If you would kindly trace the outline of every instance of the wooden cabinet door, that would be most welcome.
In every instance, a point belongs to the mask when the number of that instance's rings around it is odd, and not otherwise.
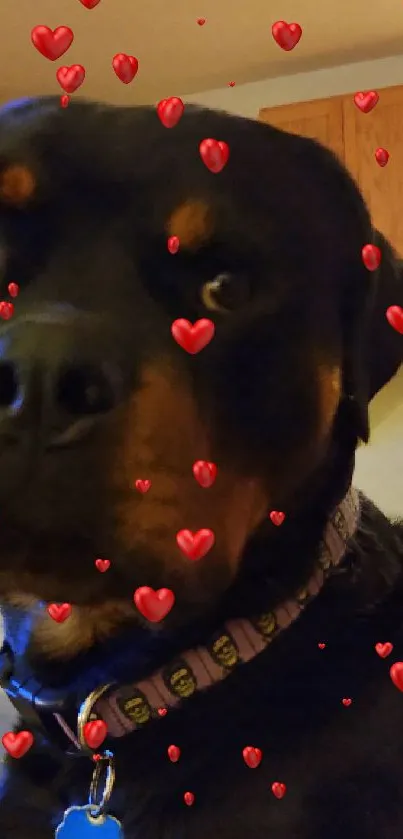
[[[343,96],[331,98],[287,105],[278,107],[261,109],[259,113],[259,119],[281,129],[317,140],[332,150],[344,162],[343,121]]]
[[[368,114],[361,113],[354,103],[352,95],[343,97],[345,163],[360,187],[370,209],[374,225],[389,239],[399,254],[403,257],[403,85],[379,90],[379,100],[375,108]],[[377,163],[374,156],[378,147],[386,148],[391,155],[386,167],[381,168]]]

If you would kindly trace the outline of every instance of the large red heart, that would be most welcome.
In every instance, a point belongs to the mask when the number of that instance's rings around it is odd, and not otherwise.
[[[403,308],[397,305],[393,305],[395,306],[391,306],[387,309],[386,316],[389,323],[395,330],[401,334],[403,334]]]
[[[362,259],[365,266],[369,271],[376,271],[380,264],[382,256],[381,251],[377,246],[370,244],[366,244],[362,249]]]
[[[208,488],[212,486],[216,478],[217,472],[217,467],[214,463],[202,460],[198,460],[193,465],[193,473],[195,478],[202,488]]]
[[[260,764],[263,756],[262,752],[259,748],[248,746],[243,749],[243,758],[246,765],[250,768],[257,768]]]
[[[375,646],[375,649],[377,653],[381,658],[385,658],[389,656],[393,650],[393,644],[389,642],[383,643],[378,642]]]
[[[86,723],[83,728],[84,739],[89,747],[93,749],[97,749],[105,739],[108,730],[106,723],[102,720],[94,720]]]
[[[209,344],[214,335],[215,329],[214,323],[210,320],[204,318],[197,321],[192,325],[187,319],[178,319],[173,322],[171,328],[172,336],[179,345],[190,354],[196,354]]]
[[[76,64],[69,67],[67,66],[62,66],[57,70],[56,75],[58,81],[60,85],[66,92],[70,94],[77,90],[82,84],[85,78],[85,69],[82,65]]]
[[[393,664],[390,669],[390,676],[394,684],[399,690],[403,692],[403,661],[400,661]]]
[[[23,757],[29,750],[33,746],[34,738],[30,731],[24,730],[15,733],[13,732],[7,732],[2,738],[2,744],[10,756],[17,759]]]
[[[157,104],[157,114],[162,124],[167,128],[172,128],[178,123],[182,116],[184,111],[184,103],[179,97],[171,97],[170,98],[162,100]]]
[[[215,541],[214,533],[210,529],[204,528],[194,533],[188,529],[184,529],[178,532],[176,537],[178,546],[187,557],[194,561],[200,560],[202,558],[209,552]]]
[[[112,62],[113,69],[116,75],[123,83],[128,84],[132,82],[138,71],[139,63],[137,59],[133,56],[121,53],[114,55]]]
[[[84,7],[90,10],[96,7],[100,2],[100,0],[80,0],[80,1]]]
[[[289,24],[282,20],[275,22],[272,26],[272,35],[277,44],[285,51],[291,51],[298,43],[302,35],[302,27],[297,23],[291,23]]]
[[[55,622],[62,623],[70,616],[72,612],[72,608],[71,604],[67,603],[59,604],[53,603],[48,605],[47,610],[49,615]]]
[[[218,141],[211,138],[206,138],[200,143],[199,150],[203,162],[212,173],[220,173],[227,163],[229,158],[230,149],[227,143],[223,141]]]
[[[47,26],[40,25],[33,28],[31,32],[31,39],[33,44],[42,55],[50,60],[54,61],[60,58],[70,47],[74,39],[74,33],[69,27],[63,26],[58,27],[53,31]]]
[[[149,587],[144,586],[137,589],[134,594],[134,601],[137,608],[145,618],[151,622],[158,622],[164,619],[174,605],[175,599],[174,593],[169,589],[160,589],[156,591]]]
[[[366,92],[359,92],[354,95],[354,101],[356,105],[360,110],[362,112],[366,114],[370,112],[375,107],[379,100],[379,94],[375,91],[368,91]]]

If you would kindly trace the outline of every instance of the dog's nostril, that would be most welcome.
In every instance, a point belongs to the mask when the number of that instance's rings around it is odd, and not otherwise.
[[[57,385],[57,402],[60,408],[74,416],[82,416],[102,413],[112,409],[115,403],[115,397],[113,384],[107,374],[101,369],[89,366],[81,366],[67,369],[60,375]]]
[[[14,365],[7,362],[2,362],[0,365],[0,407],[9,407],[16,401],[19,389],[18,379],[16,373]]]

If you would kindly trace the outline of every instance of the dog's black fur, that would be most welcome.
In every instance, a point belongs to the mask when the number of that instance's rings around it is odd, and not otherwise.
[[[125,621],[110,636],[63,660],[48,657],[28,631],[19,650],[42,683],[75,688],[82,697],[101,683],[137,681],[182,650],[207,640],[210,631],[232,616],[252,616],[287,598],[306,580],[316,558],[326,520],[351,483],[357,442],[368,438],[368,403],[399,369],[403,355],[403,339],[385,320],[387,306],[403,304],[403,270],[390,245],[374,230],[358,189],[331,153],[312,142],[248,120],[189,107],[174,130],[163,129],[153,109],[120,109],[76,102],[63,112],[56,99],[43,99],[0,113],[0,172],[12,163],[28,165],[38,181],[32,202],[23,207],[4,206],[0,213],[0,234],[5,252],[2,284],[20,283],[14,319],[0,330],[24,358],[34,357],[46,371],[64,354],[54,331],[40,333],[39,349],[30,330],[20,345],[13,332],[24,317],[48,304],[66,303],[102,318],[102,332],[83,336],[72,321],[72,341],[78,354],[105,353],[125,374],[120,403],[100,424],[94,439],[73,449],[54,453],[51,467],[38,435],[10,451],[11,422],[7,413],[0,420],[0,596],[6,604],[16,589],[39,598],[99,607],[111,597],[129,600],[137,585],[173,586],[178,605],[158,632]],[[359,528],[340,567],[300,619],[260,655],[214,687],[114,745],[117,777],[110,810],[123,823],[125,839],[205,838],[208,833],[223,839],[341,839],[401,839],[403,828],[403,696],[389,678],[390,664],[403,658],[403,530],[363,498]],[[158,532],[148,531],[149,542],[130,548],[116,533],[120,495],[113,488],[111,462],[123,457],[118,441],[124,427],[135,437],[131,479],[149,476],[138,472],[135,415],[121,413],[134,393],[142,399],[142,373],[148,364],[173,371],[171,399],[175,400],[174,380],[195,405],[208,441],[206,453],[241,486],[257,479],[270,506],[288,512],[283,526],[274,528],[264,515],[242,537],[235,571],[218,536],[213,558],[194,564],[158,553]],[[0,816],[0,839],[51,839],[65,807],[86,803],[93,766],[87,757],[66,757],[38,733],[33,748],[20,760],[8,758]],[[176,208],[190,199],[204,202],[213,214],[212,232],[200,248],[168,254],[166,224]],[[170,323],[177,317],[214,319],[217,336],[199,355],[189,357],[171,340]],[[233,287],[250,296],[228,313],[210,312],[201,301],[201,287],[224,271],[233,273]],[[342,389],[324,437],[319,434],[318,366],[341,368]],[[183,437],[193,414],[183,407],[183,422],[169,432],[173,449],[156,451],[167,474],[182,455],[191,480],[191,462],[205,455]],[[210,174],[199,158],[198,145],[207,136],[229,143],[230,161],[219,175]],[[184,514],[183,527],[210,526],[209,490],[199,490],[200,519],[186,519],[186,503],[178,486],[174,502]],[[382,247],[381,270],[371,274],[362,264],[361,250],[370,241]],[[256,771],[245,767],[241,751],[249,744],[263,749],[263,761]],[[148,496],[130,501],[130,525],[140,530]],[[152,442],[167,433],[163,391],[153,404],[162,415]],[[215,502],[223,521],[232,521],[225,486]],[[111,571],[99,576],[92,566],[96,555],[111,556]],[[393,655],[382,661],[373,649],[378,641],[392,641]],[[27,435],[40,420],[31,407],[23,417]],[[278,801],[270,790],[274,780],[286,783],[286,796]],[[183,753],[177,765],[167,759],[167,746],[177,744]],[[187,789],[196,794],[193,808],[182,803]],[[45,439],[52,421],[45,415],[41,424]],[[351,707],[343,707],[342,697],[352,697]]]

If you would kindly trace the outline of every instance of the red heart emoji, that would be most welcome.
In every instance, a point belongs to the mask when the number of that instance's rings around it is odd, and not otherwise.
[[[389,307],[386,312],[386,316],[389,323],[395,330],[401,334],[403,334],[403,308],[399,306],[395,305]]]
[[[380,266],[381,260],[382,255],[380,250],[377,246],[370,244],[366,244],[362,249],[362,260],[366,268],[370,271],[375,271]]]
[[[199,18],[198,17],[197,22],[199,26],[203,26],[206,22],[206,19],[204,18]]]
[[[220,173],[227,163],[229,158],[230,149],[227,143],[223,141],[218,141],[211,138],[206,138],[200,143],[199,150],[202,160],[206,167],[213,173]]]
[[[89,747],[93,749],[97,749],[105,739],[108,730],[106,723],[102,720],[94,720],[86,723],[83,728],[84,739]]]
[[[380,642],[375,645],[375,649],[378,655],[383,659],[389,656],[393,650],[393,644],[389,642],[383,643]]]
[[[0,304],[0,318],[4,320],[9,320],[12,316],[14,312],[14,304],[8,301],[1,301]]]
[[[352,703],[352,699],[350,698],[344,698],[342,699],[342,703],[345,707],[349,707]]]
[[[60,103],[62,108],[67,108],[70,102],[70,97],[67,95],[65,94],[60,97]]]
[[[187,557],[194,561],[200,560],[202,558],[209,552],[215,541],[214,533],[209,529],[205,528],[193,533],[190,530],[184,529],[178,532],[176,538],[178,546]]]
[[[167,714],[168,710],[167,708],[162,707],[158,709],[158,714],[160,717],[164,717]]]
[[[189,792],[185,792],[184,797],[184,801],[187,806],[192,806],[194,802],[195,798],[195,797],[194,793],[187,791]]]
[[[157,113],[160,120],[164,127],[169,128],[175,127],[183,115],[184,109],[184,103],[179,97],[171,97],[170,98],[162,100],[157,104]]]
[[[96,7],[100,2],[100,0],[80,0],[80,1],[84,7],[90,10]]]
[[[69,49],[74,39],[74,33],[69,27],[61,26],[52,31],[49,27],[41,25],[33,28],[31,32],[31,39],[33,44],[42,55],[50,60],[54,61],[58,59]]]
[[[216,478],[217,472],[217,467],[214,463],[202,460],[198,460],[193,465],[193,473],[195,478],[202,488],[208,488],[212,486]]]
[[[85,78],[85,69],[82,65],[76,64],[69,67],[65,66],[59,68],[55,74],[60,85],[66,92],[71,94],[81,86]]]
[[[325,648],[326,646],[326,644],[322,642],[318,643],[318,646],[321,650]]]
[[[291,51],[298,43],[302,35],[302,27],[297,23],[293,23],[289,24],[284,21],[277,21],[272,26],[272,35],[277,44],[285,51]]]
[[[95,561],[95,565],[98,571],[102,573],[104,573],[109,569],[110,565],[110,560],[106,559],[98,558]]]
[[[179,319],[174,321],[171,327],[172,336],[179,345],[190,354],[196,354],[208,345],[214,336],[215,330],[214,324],[211,320],[203,318],[197,321],[192,325],[187,319]]]
[[[278,782],[274,782],[271,787],[272,791],[276,798],[281,799],[283,798],[286,792],[286,785],[283,783]]]
[[[10,296],[14,298],[18,296],[19,291],[19,287],[17,283],[11,282],[10,282],[8,286],[8,292]]]
[[[375,152],[375,158],[379,166],[383,167],[387,165],[390,156],[388,151],[385,149],[381,147],[379,147]]]
[[[370,112],[375,107],[379,100],[379,96],[377,92],[373,91],[366,92],[359,92],[354,95],[354,101],[356,105],[360,110],[362,112],[366,114]]]
[[[284,522],[285,518],[285,514],[283,512],[274,510],[270,512],[269,517],[271,521],[275,526],[279,526]]]
[[[67,603],[59,604],[53,603],[48,605],[47,610],[49,615],[55,622],[62,623],[70,616],[72,612],[72,608],[71,604]]]
[[[144,586],[137,589],[134,594],[134,601],[137,608],[146,619],[151,622],[158,622],[164,619],[173,607],[175,600],[174,593],[169,589],[160,589],[156,591],[149,587]]]
[[[230,87],[234,87],[236,83],[234,82],[236,81],[232,81],[228,83],[229,88]]]
[[[151,487],[152,483],[150,480],[137,479],[135,482],[135,487],[137,491],[143,494],[147,493]]]
[[[10,756],[17,759],[22,757],[29,751],[33,744],[34,738],[31,732],[26,730],[23,730],[18,732],[7,732],[2,738],[2,742],[3,746]]]
[[[262,751],[258,748],[249,746],[244,748],[242,753],[245,764],[250,768],[257,768],[260,764],[263,756]]]
[[[179,747],[175,745],[170,745],[167,750],[168,756],[171,762],[175,763],[178,762],[178,761],[180,757],[181,751]]]
[[[113,56],[112,64],[115,74],[123,83],[128,84],[132,82],[138,72],[139,64],[138,60],[133,56],[121,53],[120,53]]]
[[[180,246],[180,242],[178,237],[176,236],[172,236],[168,238],[167,245],[168,251],[172,254],[176,254],[178,251]]]
[[[399,690],[403,692],[403,662],[401,661],[393,664],[390,669],[390,676],[394,684]]]

